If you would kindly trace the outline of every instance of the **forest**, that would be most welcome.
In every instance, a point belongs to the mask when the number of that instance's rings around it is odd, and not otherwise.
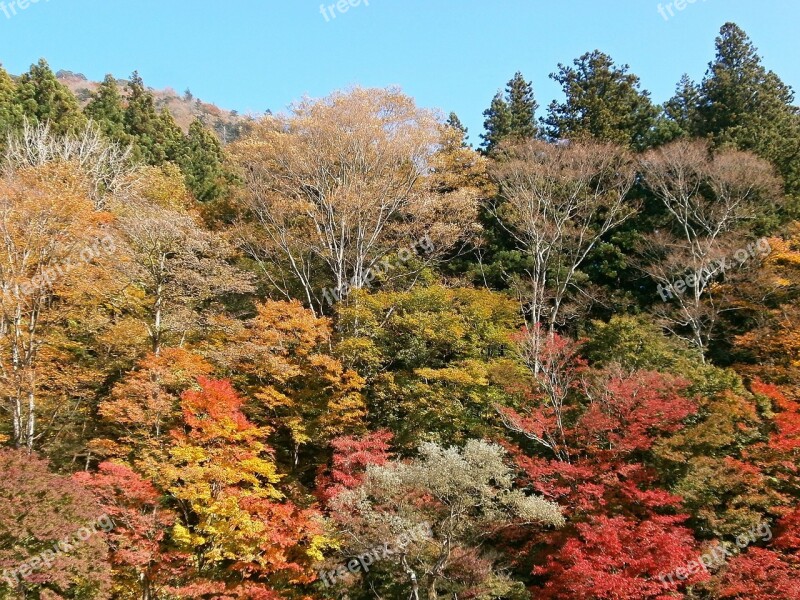
[[[474,148],[457,114],[422,107],[399,88],[349,88],[322,98],[301,98],[285,112],[249,118],[224,142],[204,118],[182,129],[135,72],[123,86],[112,74],[84,99],[61,84],[44,58],[21,75],[0,74],[0,599],[236,600],[583,600],[800,600],[800,113],[792,89],[764,65],[755,43],[734,23],[724,24],[702,81],[681,78],[670,101],[657,105],[630,68],[596,49],[554,69],[564,99],[540,108],[530,82],[518,71],[497,95],[487,90],[484,130]]]

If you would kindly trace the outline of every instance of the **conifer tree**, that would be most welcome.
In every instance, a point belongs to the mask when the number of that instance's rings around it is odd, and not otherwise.
[[[64,134],[78,129],[84,125],[86,120],[80,109],[76,98],[68,88],[59,82],[47,62],[41,58],[36,65],[32,65],[29,71],[21,76],[16,89],[17,101],[25,117],[37,123],[49,122],[52,132],[56,134]]]
[[[487,154],[492,152],[500,142],[508,138],[523,140],[534,138],[538,133],[535,116],[538,105],[534,97],[531,84],[524,79],[523,74],[518,71],[508,83],[504,95],[501,91],[495,96],[489,108],[483,113],[485,118],[484,126],[486,133],[482,135],[484,149]]]
[[[561,85],[565,96],[564,103],[552,102],[549,107],[547,117],[544,121],[547,136],[553,140],[591,138],[602,141],[608,141],[641,150],[649,145],[658,112],[649,97],[649,92],[640,90],[640,79],[629,71],[629,65],[616,66],[611,57],[597,50],[585,54],[573,61],[573,67],[559,64],[558,72],[549,76]]]
[[[131,141],[125,129],[125,110],[124,103],[115,78],[109,73],[93,95],[84,110],[85,115],[96,122],[105,135],[115,141],[125,144]]]
[[[2,148],[8,133],[19,127],[22,120],[22,114],[21,109],[16,100],[16,87],[14,82],[5,70],[0,65],[0,148]]]
[[[212,201],[223,195],[225,191],[228,177],[223,162],[224,158],[221,144],[214,133],[204,126],[200,121],[196,120],[191,124],[183,153],[180,159],[181,169],[185,176],[187,185],[194,195],[196,199],[202,202]]]
[[[800,196],[800,160],[797,155],[800,144],[800,114],[794,105],[794,92],[774,73],[765,69],[756,48],[743,30],[733,23],[725,23],[716,42],[717,53],[701,85],[699,134],[710,138],[716,146],[731,144],[742,150],[750,150],[774,164],[784,178],[787,193]]]

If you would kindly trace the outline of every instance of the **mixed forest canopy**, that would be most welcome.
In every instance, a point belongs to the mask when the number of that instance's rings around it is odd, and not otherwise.
[[[767,68],[744,30],[727,22],[702,82],[682,77],[672,98],[658,106],[629,67],[596,49],[554,69],[564,98],[543,108],[520,71],[488,102],[480,148],[471,147],[459,116],[421,107],[401,90],[352,88],[250,120],[224,139],[206,118],[182,128],[136,73],[123,83],[110,75],[83,98],[75,97],[43,60],[18,77],[0,72],[0,599],[481,600],[800,599],[800,114],[792,90]]]

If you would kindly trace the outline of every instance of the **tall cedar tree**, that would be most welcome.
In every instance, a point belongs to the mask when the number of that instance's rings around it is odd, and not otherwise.
[[[21,107],[25,117],[37,123],[49,122],[54,134],[64,134],[78,129],[85,124],[85,118],[80,109],[77,100],[70,90],[59,82],[47,62],[41,58],[36,65],[32,65],[29,71],[21,76],[16,88],[17,102]]]
[[[640,90],[640,79],[629,71],[629,65],[616,66],[609,55],[596,50],[585,54],[573,61],[574,67],[559,64],[559,71],[549,76],[561,85],[566,98],[563,103],[551,102],[547,117],[544,121],[546,134],[551,140],[562,140],[586,138],[612,142],[637,149],[648,147],[658,112],[649,97],[649,92]]]
[[[797,106],[793,106],[794,92],[774,73],[765,69],[755,47],[743,30],[733,23],[725,23],[716,42],[717,53],[702,83],[697,134],[712,139],[716,145],[732,144],[741,149],[750,150],[773,163],[784,178],[787,193],[797,196],[800,192],[800,116]]]
[[[484,125],[486,133],[482,135],[484,150],[488,155],[503,141],[509,138],[519,142],[537,137],[538,131],[535,115],[538,105],[534,97],[531,83],[526,81],[521,72],[517,72],[507,85],[504,95],[500,92],[495,96],[489,108],[483,113],[486,118]]]

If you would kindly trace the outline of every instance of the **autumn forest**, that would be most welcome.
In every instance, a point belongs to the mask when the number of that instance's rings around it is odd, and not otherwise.
[[[487,90],[484,132],[468,132],[456,114],[422,107],[399,88],[348,88],[323,98],[302,98],[285,111],[238,119],[232,128],[206,115],[183,128],[137,73],[122,81],[110,75],[89,94],[74,94],[42,60],[17,76],[0,68],[0,599],[237,600],[584,600],[800,600],[800,113],[791,88],[764,66],[755,44],[737,24],[726,23],[702,81],[682,78],[669,102],[656,105],[636,74],[601,51],[590,51],[552,73],[565,98],[540,108],[532,84],[518,71],[495,97]]]

